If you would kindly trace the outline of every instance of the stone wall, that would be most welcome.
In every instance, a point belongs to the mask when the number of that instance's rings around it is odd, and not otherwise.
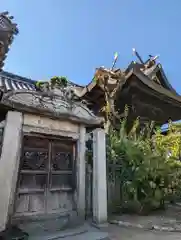
[[[69,121],[65,121],[55,120],[42,116],[35,115],[31,114],[24,114],[23,120],[23,124],[27,126],[32,126],[36,128],[43,128],[48,130],[57,131],[61,130],[62,131],[77,133],[79,132],[79,125],[71,122]]]

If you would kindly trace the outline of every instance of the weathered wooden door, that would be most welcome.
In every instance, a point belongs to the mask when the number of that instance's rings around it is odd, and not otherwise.
[[[75,144],[73,141],[65,139],[61,140],[50,139],[42,137],[30,136],[24,136],[19,176],[19,180],[17,188],[17,197],[15,207],[15,216],[28,216],[53,213],[58,213],[72,211],[75,206],[74,200],[75,180],[74,166],[75,164]]]

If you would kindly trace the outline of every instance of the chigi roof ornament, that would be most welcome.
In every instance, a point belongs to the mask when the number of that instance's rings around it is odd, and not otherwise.
[[[13,16],[9,15],[9,13],[7,12],[3,12],[1,13],[0,14],[0,70],[2,70],[2,68],[4,65],[4,61],[9,50],[11,44],[12,44],[14,37],[14,35],[17,35],[19,31],[18,32],[17,24],[11,21],[14,19]]]
[[[134,55],[138,58],[141,64],[144,64],[144,62],[139,54],[134,47],[132,50]]]
[[[132,50],[134,55],[138,58],[139,61],[142,65],[142,69],[146,69],[151,67],[155,65],[156,65],[156,61],[159,57],[159,55],[154,56],[150,55],[149,54],[149,59],[145,61],[144,62],[140,55],[136,50],[134,47]]]

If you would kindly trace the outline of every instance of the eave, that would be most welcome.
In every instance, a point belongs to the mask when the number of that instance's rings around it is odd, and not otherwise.
[[[178,94],[174,88],[172,86],[168,80],[168,78],[167,78],[165,73],[161,64],[158,64],[157,66],[158,70],[157,74],[160,74],[162,79],[163,79],[163,83],[164,83],[167,89],[168,89],[177,95],[178,95]]]
[[[160,85],[156,83],[155,82],[150,80],[148,76],[147,76],[142,72],[137,69],[135,69],[133,68],[130,72],[126,78],[127,78],[127,81],[131,76],[133,74],[143,83],[156,92],[160,94],[162,94],[162,96],[166,96],[172,101],[173,101],[178,104],[181,104],[181,96],[175,94],[171,91],[166,89]]]
[[[177,121],[181,119],[181,97],[168,90],[164,88],[160,85],[151,80],[140,71],[137,69],[133,69],[126,78],[128,78],[125,84],[122,89],[118,94],[118,98],[116,104],[120,111],[120,113],[124,111],[124,104],[128,104],[130,107],[130,117],[134,119],[138,116],[142,118],[144,122],[147,121],[154,120],[157,124],[161,125],[165,123],[170,119],[174,121]]]
[[[24,78],[20,76],[14,74],[8,73],[10,72],[1,71],[0,74],[0,91],[5,92],[17,90],[28,90],[32,91],[36,90],[35,83],[36,82],[32,80],[27,78]]]

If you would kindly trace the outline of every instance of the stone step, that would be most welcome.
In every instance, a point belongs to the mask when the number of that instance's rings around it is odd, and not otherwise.
[[[76,211],[72,211],[64,214],[56,214],[42,215],[38,217],[30,219],[18,221],[17,219],[16,221],[16,225],[21,229],[24,231],[29,233],[39,231],[44,231],[49,232],[63,230],[67,228],[70,228],[78,226],[82,224],[84,222],[78,216]]]
[[[33,235],[29,236],[28,240],[55,240],[59,239],[74,240],[109,240],[108,234],[97,229],[89,225],[85,224],[81,226],[76,228],[63,231],[61,231],[53,233],[44,232],[44,234]]]
[[[87,223],[85,223],[85,224],[75,228],[71,229],[67,229],[63,231],[41,231],[40,227],[33,231],[32,230],[27,233],[22,232],[22,231],[15,227],[12,228],[5,232],[1,238],[0,239],[5,240],[53,240],[57,239],[76,240],[110,240],[108,236],[108,233],[104,232],[103,232]]]

